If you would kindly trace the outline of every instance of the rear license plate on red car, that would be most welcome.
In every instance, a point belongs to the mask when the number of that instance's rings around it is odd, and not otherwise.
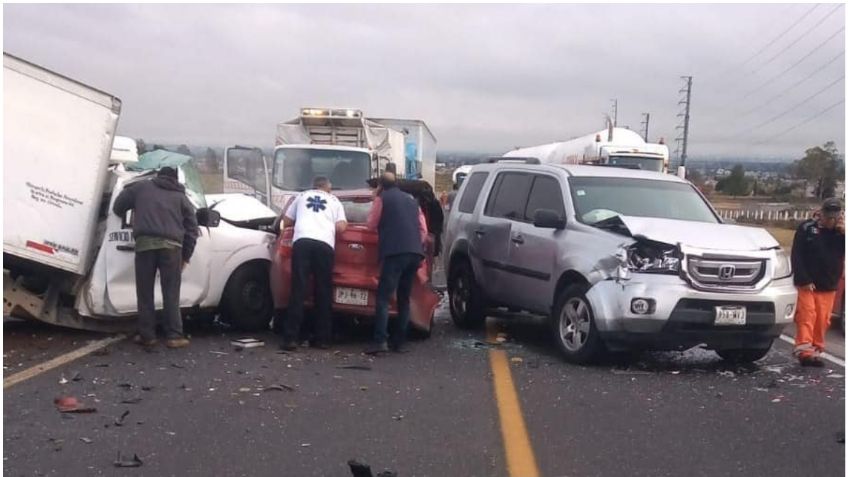
[[[368,291],[363,289],[341,287],[335,288],[335,294],[334,301],[339,304],[366,306],[368,305]]]

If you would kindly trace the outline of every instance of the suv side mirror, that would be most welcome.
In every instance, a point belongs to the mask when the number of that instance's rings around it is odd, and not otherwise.
[[[534,226],[540,228],[547,228],[561,230],[565,228],[565,219],[552,209],[537,209],[534,214]]]
[[[216,227],[220,224],[221,216],[219,212],[209,208],[201,208],[196,211],[196,215],[197,221],[199,226],[210,227]]]

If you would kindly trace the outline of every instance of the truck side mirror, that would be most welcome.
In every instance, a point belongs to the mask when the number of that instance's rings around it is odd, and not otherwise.
[[[534,214],[534,226],[540,228],[547,228],[561,230],[565,228],[565,219],[552,209],[537,209]]]
[[[196,215],[197,221],[199,226],[210,227],[216,227],[220,225],[221,216],[219,212],[208,208],[201,208],[196,211]]]

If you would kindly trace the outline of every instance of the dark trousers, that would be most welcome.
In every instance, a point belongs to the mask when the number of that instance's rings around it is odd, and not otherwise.
[[[154,290],[156,274],[158,269],[162,289],[164,322],[163,327],[167,339],[183,337],[182,319],[180,309],[180,299],[182,252],[178,247],[173,249],[159,249],[140,252],[135,253],[135,271],[138,312],[138,330],[143,339],[151,340],[156,338],[156,313],[154,299]]]
[[[422,259],[421,255],[410,253],[387,256],[383,260],[377,293],[376,308],[376,317],[373,338],[374,342],[378,344],[385,343],[389,337],[388,331],[389,305],[392,295],[396,292],[398,315],[392,331],[392,346],[401,346],[405,341],[410,314],[410,296],[414,280]]]
[[[304,304],[310,275],[314,276],[314,289],[315,319],[314,328],[316,341],[326,344],[330,342],[332,335],[332,272],[334,264],[334,250],[327,243],[310,239],[299,239],[293,244],[292,261],[291,292],[284,327],[284,340],[293,342],[298,341],[304,313]]]

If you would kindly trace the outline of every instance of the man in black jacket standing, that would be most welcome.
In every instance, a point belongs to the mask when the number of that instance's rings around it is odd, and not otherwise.
[[[397,181],[393,173],[387,172],[383,176],[367,219],[367,228],[379,230],[379,254],[381,262],[381,271],[378,286],[376,304],[376,315],[373,342],[365,351],[366,355],[387,352],[391,346],[392,351],[402,352],[410,314],[410,296],[416,273],[424,257],[424,242],[427,236],[427,227],[424,215],[418,203],[413,196],[402,191],[397,186]],[[391,337],[391,345],[387,344],[388,336],[389,301],[396,291],[398,313]]]
[[[128,210],[133,210],[133,236],[135,240],[135,270],[138,311],[138,335],[133,339],[137,343],[149,348],[156,345],[156,320],[154,298],[155,277],[158,269],[160,276],[165,317],[164,329],[166,337],[166,346],[170,348],[181,348],[190,344],[183,334],[180,301],[181,273],[191,258],[199,232],[194,207],[186,196],[184,186],[179,183],[177,169],[163,166],[152,180],[143,180],[130,184],[119,194],[114,203],[113,212],[122,218]]]
[[[795,285],[799,289],[795,317],[796,326],[795,345],[795,354],[802,366],[811,366],[820,367],[825,365],[819,356],[825,346],[825,335],[830,323],[830,319],[837,286],[842,275],[845,249],[844,220],[841,203],[836,199],[826,199],[816,217],[802,223],[795,234],[791,256]]]

